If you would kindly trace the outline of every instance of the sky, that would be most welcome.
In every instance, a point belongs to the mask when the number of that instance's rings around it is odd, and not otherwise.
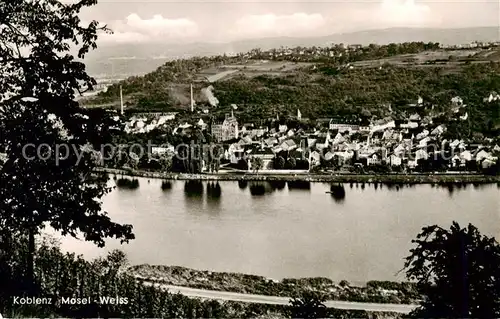
[[[158,43],[228,42],[248,39],[283,36],[300,37],[322,36],[338,33],[397,27],[455,28],[483,26],[500,26],[500,0],[447,0],[429,1],[407,0],[367,0],[361,1],[335,0],[298,1],[268,0],[221,0],[217,1],[189,0],[178,1],[166,0],[145,0],[141,1],[123,0],[100,0],[96,6],[85,9],[81,16],[83,21],[97,20],[108,25],[115,33],[100,37],[99,43]]]

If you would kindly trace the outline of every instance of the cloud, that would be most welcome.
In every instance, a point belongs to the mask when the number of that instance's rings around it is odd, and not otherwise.
[[[116,21],[110,24],[110,28],[114,31],[112,35],[103,35],[101,39],[108,42],[116,42],[120,43],[127,42],[153,42],[162,41],[166,42],[173,41],[189,40],[199,36],[200,32],[198,26],[194,21],[185,18],[173,19],[166,18],[161,15],[155,15],[149,19],[144,19],[134,13],[128,16],[123,20]]]
[[[234,29],[229,33],[233,37],[242,37],[246,38],[251,37],[291,36],[297,36],[310,35],[312,31],[318,30],[325,25],[325,18],[320,14],[295,13],[290,15],[277,15],[273,14],[253,15],[247,15],[237,20]]]
[[[375,13],[373,21],[376,27],[430,27],[435,26],[440,23],[440,17],[430,10],[429,6],[422,4],[418,4],[413,0],[383,0],[380,7]]]

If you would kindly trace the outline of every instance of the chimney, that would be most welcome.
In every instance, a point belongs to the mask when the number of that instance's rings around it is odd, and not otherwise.
[[[122,116],[124,113],[123,97],[122,89],[122,85],[120,85],[120,105],[121,107],[120,110]]]
[[[194,112],[194,106],[193,91],[193,86],[194,85],[190,84],[190,101],[191,105],[190,103],[191,112]]]

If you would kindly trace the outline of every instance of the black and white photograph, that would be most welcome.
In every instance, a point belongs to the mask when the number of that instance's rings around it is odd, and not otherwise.
[[[312,318],[416,319],[421,318],[500,318],[500,125],[500,4],[499,0],[97,0],[0,0],[0,318],[257,318],[261,319]]]

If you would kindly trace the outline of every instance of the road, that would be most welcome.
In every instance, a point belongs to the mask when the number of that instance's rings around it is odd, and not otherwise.
[[[289,298],[285,297],[268,296],[262,295],[246,294],[229,292],[205,290],[183,287],[167,285],[162,285],[154,284],[163,289],[167,289],[173,293],[179,293],[185,296],[206,299],[213,299],[231,301],[266,304],[285,305],[289,305]],[[334,301],[328,301],[324,304],[330,308],[349,310],[363,310],[371,312],[390,312],[406,314],[410,313],[416,307],[415,305],[397,304],[364,303],[360,302]],[[144,283],[150,285],[152,283]]]

